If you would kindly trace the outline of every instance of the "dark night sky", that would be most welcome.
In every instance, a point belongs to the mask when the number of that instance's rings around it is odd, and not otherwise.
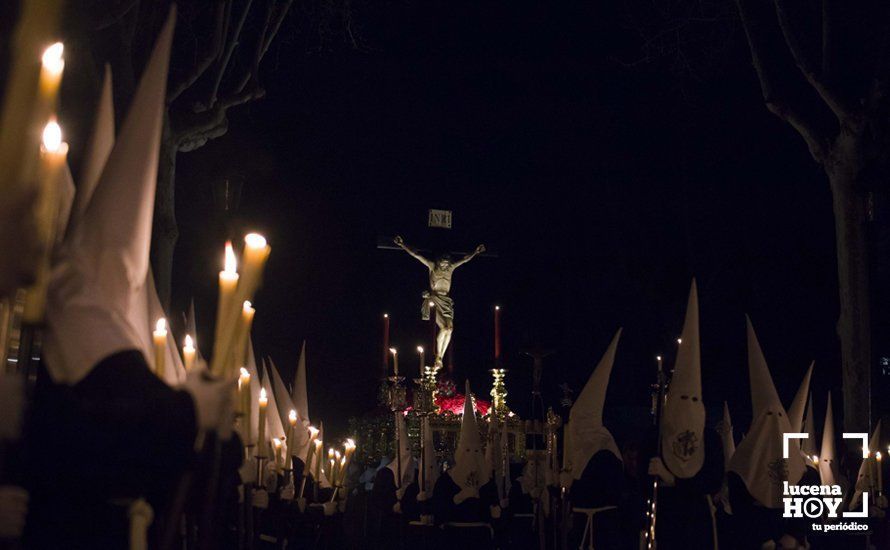
[[[264,287],[258,297],[254,340],[259,353],[271,355],[289,379],[303,339],[309,340],[310,414],[343,431],[348,417],[371,409],[380,371],[381,313],[393,316],[393,343],[403,349],[402,367],[416,369],[414,347],[430,333],[418,317],[419,295],[427,283],[424,269],[407,255],[376,248],[377,237],[400,233],[417,246],[467,250],[484,241],[499,257],[478,259],[456,272],[453,294],[456,302],[456,380],[470,379],[477,394],[490,389],[492,305],[502,304],[511,406],[523,413],[529,400],[530,361],[518,353],[523,346],[542,345],[559,351],[545,362],[548,404],[556,405],[556,385],[565,380],[579,390],[617,327],[624,327],[606,408],[647,407],[646,388],[654,376],[654,354],[669,353],[681,327],[690,277],[698,277],[701,305],[704,399],[713,408],[728,398],[737,426],[746,427],[749,408],[743,313],[750,312],[783,400],[789,402],[810,359],[816,359],[815,389],[818,403],[830,387],[840,388],[839,353],[834,331],[838,303],[829,187],[797,135],[764,109],[740,30],[736,28],[720,61],[693,80],[656,64],[628,66],[616,60],[639,57],[637,40],[621,13],[594,6],[549,6],[502,2],[477,5],[442,3],[383,4],[365,22],[366,49],[309,52],[298,39],[279,43],[264,68],[267,98],[233,112],[229,134],[197,151],[179,156],[177,214],[181,223],[174,306],[182,309],[192,293],[197,297],[199,322],[209,332],[222,235],[212,223],[212,187],[227,177],[245,180],[237,223],[266,231],[273,248]],[[455,228],[449,232],[425,228],[427,208],[453,208]]]

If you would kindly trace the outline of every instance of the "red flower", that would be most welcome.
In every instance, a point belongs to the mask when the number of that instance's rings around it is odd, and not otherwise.
[[[465,396],[456,392],[453,396],[447,396],[437,393],[435,402],[442,412],[448,411],[460,417],[463,413],[465,402]],[[486,415],[490,407],[490,402],[479,399],[475,399],[476,412],[483,416]]]

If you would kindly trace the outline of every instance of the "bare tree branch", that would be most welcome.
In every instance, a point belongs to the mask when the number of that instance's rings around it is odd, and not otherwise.
[[[823,80],[827,82],[831,80],[833,65],[833,41],[834,35],[833,31],[834,25],[834,20],[832,15],[831,0],[822,0],[822,38],[821,43],[822,47],[821,54],[822,60],[821,76]]]
[[[753,65],[759,81],[763,98],[768,110],[789,124],[802,136],[815,160],[821,163],[825,157],[828,147],[827,139],[818,132],[816,124],[794,108],[787,102],[780,100],[774,89],[774,85],[764,64],[763,43],[759,29],[759,23],[751,14],[747,8],[745,0],[736,0],[740,16],[750,49]]]
[[[789,51],[796,65],[809,84],[814,88],[828,108],[834,113],[840,123],[846,123],[857,116],[856,110],[846,103],[837,91],[833,90],[823,82],[815,72],[810,61],[807,57],[798,37],[791,25],[785,4],[785,0],[773,0],[780,28]]]
[[[218,97],[220,85],[236,47],[238,46],[241,33],[248,15],[252,6],[252,0],[247,0],[246,4],[236,26],[232,32],[227,46],[222,57],[219,62],[213,86],[212,87],[205,108],[210,110],[215,104]]]
[[[215,12],[215,21],[213,42],[203,58],[197,63],[191,72],[181,79],[173,86],[168,94],[167,101],[168,105],[177,99],[182,93],[193,85],[204,75],[207,70],[220,55],[222,51],[225,40],[225,34],[226,2],[223,0],[218,0]]]
[[[261,59],[266,54],[278,32],[293,3],[293,0],[286,0],[284,4],[279,11],[278,16],[266,38],[260,57]],[[354,38],[352,43],[355,43]]]

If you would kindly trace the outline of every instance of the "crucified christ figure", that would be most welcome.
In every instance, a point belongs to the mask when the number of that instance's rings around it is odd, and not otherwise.
[[[481,244],[476,247],[475,251],[456,261],[446,254],[439,257],[434,261],[426,258],[407,245],[401,236],[395,236],[394,243],[426,266],[429,271],[430,290],[423,293],[423,303],[421,311],[424,320],[428,320],[430,316],[430,307],[435,306],[436,322],[438,328],[436,344],[435,368],[441,368],[444,355],[450,342],[453,331],[454,301],[448,296],[451,286],[453,270],[466,263],[486,250],[485,246]]]

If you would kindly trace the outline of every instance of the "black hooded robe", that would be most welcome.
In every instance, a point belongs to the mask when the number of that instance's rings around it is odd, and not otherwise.
[[[689,549],[693,548],[705,550],[714,548],[714,533],[715,527],[708,498],[720,490],[723,478],[724,461],[721,438],[715,430],[706,428],[704,432],[704,459],[701,469],[691,478],[676,478],[675,486],[669,488],[659,483],[656,530],[656,538],[659,550]]]
[[[97,364],[86,377],[73,386],[52,383],[45,368],[41,369],[29,418],[25,426],[25,485],[30,494],[30,505],[24,537],[25,548],[128,548],[128,501],[144,497],[154,510],[156,526],[161,523],[174,490],[192,460],[197,430],[195,406],[188,392],[172,389],[150,371],[141,352],[130,350],[113,354]]]

